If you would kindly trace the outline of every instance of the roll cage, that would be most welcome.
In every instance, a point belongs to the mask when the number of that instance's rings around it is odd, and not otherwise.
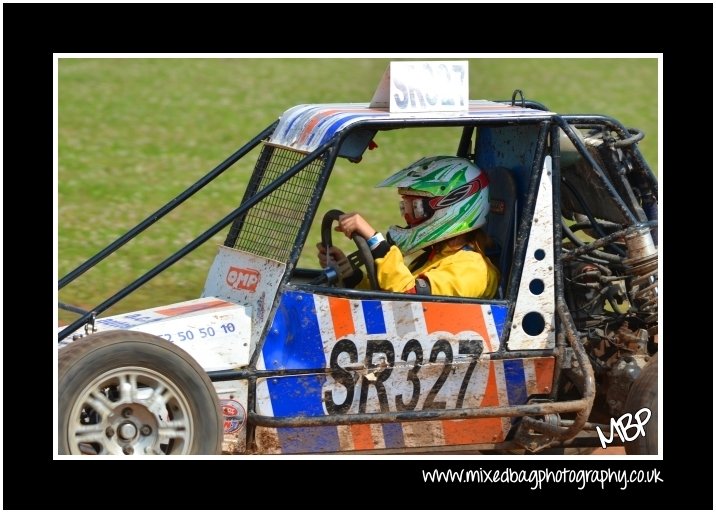
[[[359,414],[340,414],[327,417],[268,417],[249,410],[249,418],[258,426],[305,426],[441,419],[523,416],[526,428],[563,440],[574,437],[586,423],[596,393],[593,372],[565,298],[561,261],[571,255],[562,248],[562,239],[573,235],[562,221],[564,206],[561,196],[567,189],[568,203],[586,214],[587,223],[600,239],[621,237],[635,229],[655,226],[627,175],[637,173],[645,191],[656,192],[656,181],[635,145],[636,135],[614,119],[605,116],[561,115],[549,111],[541,104],[523,100],[519,106],[513,101],[477,102],[475,111],[460,115],[394,116],[379,113],[353,120],[333,132],[309,131],[308,137],[294,139],[286,125],[292,118],[291,109],[189,188],[57,282],[60,290],[157,222],[262,144],[253,173],[239,206],[193,240],[88,312],[61,302],[59,307],[79,314],[78,318],[57,334],[60,342],[83,326],[92,326],[96,317],[176,263],[225,228],[230,227],[223,245],[283,263],[286,267],[269,315],[274,315],[282,291],[300,289],[326,294],[330,288],[306,283],[320,272],[296,266],[337,158],[341,157],[357,163],[379,132],[420,127],[458,127],[463,128],[455,155],[473,160],[482,167],[502,166],[513,171],[519,197],[511,269],[500,269],[506,276],[504,298],[489,301],[465,298],[439,297],[443,303],[488,303],[506,306],[506,328],[502,331],[499,350],[489,356],[493,359],[545,356],[556,356],[555,384],[566,361],[577,361],[581,376],[581,399],[487,408]],[[506,347],[520,283],[520,271],[525,260],[535,203],[546,156],[552,159],[555,308],[559,329],[555,347],[539,350],[510,350]],[[596,160],[578,130],[598,130],[615,134],[614,140],[630,151],[633,167],[614,174],[614,168]],[[297,375],[315,373],[320,369],[256,370],[257,351],[247,369],[208,372],[212,382],[261,378],[290,374]],[[589,178],[565,179],[561,172],[561,141],[567,140],[589,168]],[[331,288],[331,293],[347,298],[396,299],[396,293]],[[568,428],[527,416],[540,416],[573,411],[577,415]],[[600,202],[588,201],[579,191],[580,179],[598,188]],[[614,228],[607,234],[598,218],[613,222]],[[436,301],[433,296],[414,296],[418,301]],[[510,137],[516,130],[523,134],[518,142]],[[584,243],[571,253],[586,252]],[[494,113],[501,108],[509,109],[509,114]]]
[[[225,241],[225,246],[249,249],[289,264],[289,271],[293,270],[300,254],[320,199],[337,158],[344,157],[357,162],[375,134],[382,131],[418,127],[463,127],[456,155],[475,159],[475,152],[471,153],[472,137],[477,127],[535,126],[539,128],[534,154],[518,187],[523,201],[522,212],[534,209],[534,189],[544,156],[548,154],[553,158],[555,176],[559,177],[560,147],[548,142],[558,140],[560,129],[566,134],[580,156],[589,164],[605,193],[629,224],[649,223],[625,177],[621,193],[615,187],[600,164],[596,162],[582,140],[571,128],[601,128],[615,133],[623,141],[634,140],[634,134],[616,120],[607,116],[561,115],[549,112],[541,103],[522,100],[521,107],[529,110],[529,116],[505,117],[484,115],[474,118],[467,116],[425,117],[364,119],[334,134],[312,150],[299,156],[288,153],[283,164],[267,172],[271,153],[288,149],[266,144],[255,166],[254,172],[239,206],[192,241],[89,311],[61,302],[58,308],[79,314],[78,318],[57,334],[60,341],[147,283],[225,228],[231,225]],[[279,241],[284,244],[277,250],[270,249],[258,239],[264,236],[244,228],[251,211],[307,168],[312,169],[313,189],[306,190],[306,210],[299,213],[303,216]],[[195,183],[96,254],[58,280],[59,291],[150,227],[221,175],[263,142],[269,140],[279,124],[278,119]],[[517,239],[523,246],[529,231],[527,217],[523,214],[517,230]],[[655,192],[658,183],[652,173],[642,172],[643,177]],[[638,149],[632,148],[641,171],[649,169]],[[507,297],[513,297],[517,283],[514,275],[509,283]],[[514,267],[520,267],[520,246],[515,249]],[[494,103],[515,106],[514,96],[512,101],[499,101]],[[371,291],[378,297],[389,293]],[[454,298],[443,298],[447,301],[461,301]],[[556,233],[556,240],[561,240],[561,233]],[[286,282],[293,273],[286,272]],[[559,201],[555,201],[555,209],[559,208]]]

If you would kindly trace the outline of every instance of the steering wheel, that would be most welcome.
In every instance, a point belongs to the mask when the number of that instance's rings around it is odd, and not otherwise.
[[[351,238],[357,247],[357,251],[347,256],[349,263],[354,270],[359,268],[362,264],[365,266],[372,290],[379,290],[374,259],[367,242],[365,238],[359,234],[353,233]],[[328,249],[332,246],[332,226],[334,222],[338,222],[340,216],[344,213],[337,209],[327,211],[322,220],[321,229],[321,237],[323,246]],[[331,262],[330,254],[327,254],[328,259],[327,263],[330,267]]]

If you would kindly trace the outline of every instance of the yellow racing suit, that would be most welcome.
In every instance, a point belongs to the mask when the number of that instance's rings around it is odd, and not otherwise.
[[[416,259],[417,266],[413,269],[408,267],[398,246],[392,245],[383,258],[375,258],[377,280],[381,290],[396,292],[422,293],[419,280],[428,281],[430,294],[462,297],[493,298],[496,294],[499,282],[499,271],[484,254],[477,243],[473,242],[462,247],[454,248],[443,244],[438,250],[432,249],[427,259]],[[358,288],[369,288],[367,276],[363,276]]]

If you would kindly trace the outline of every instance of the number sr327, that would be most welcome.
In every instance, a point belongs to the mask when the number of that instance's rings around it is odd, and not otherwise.
[[[352,369],[360,367],[358,349],[354,341],[346,338],[337,342],[331,351],[329,365],[335,386],[323,390],[323,399],[328,415],[348,413],[354,401],[357,387],[359,388],[358,413],[366,413],[370,388],[374,387],[381,412],[389,412],[393,403],[397,411],[408,411],[415,410],[423,392],[428,389],[423,405],[422,410],[437,409],[446,409],[447,401],[436,399],[451,373],[457,368],[457,356],[463,356],[459,363],[467,363],[464,374],[455,399],[455,408],[462,408],[469,383],[483,350],[483,340],[468,339],[458,340],[458,351],[456,355],[450,342],[445,339],[436,339],[429,352],[423,350],[423,345],[416,339],[409,339],[397,356],[393,344],[388,340],[367,340],[364,361],[365,373],[359,374]],[[389,381],[396,368],[396,362],[402,367],[408,366],[406,381],[411,393],[395,393],[390,399],[388,393],[403,385]],[[442,366],[436,381],[430,387],[424,367]],[[345,392],[337,393],[336,385],[343,387]],[[376,355],[382,361],[378,366],[374,362]]]

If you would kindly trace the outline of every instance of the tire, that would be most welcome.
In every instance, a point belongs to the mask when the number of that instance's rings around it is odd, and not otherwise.
[[[644,426],[645,436],[639,436],[631,441],[626,441],[624,445],[626,454],[631,455],[658,455],[658,450],[658,352],[647,364],[630,388],[625,405],[625,413],[631,413],[634,417],[642,408],[647,408],[652,412],[648,421]]]
[[[220,454],[223,438],[223,417],[213,384],[200,366],[187,352],[157,336],[134,331],[118,330],[94,334],[71,343],[59,351],[58,449],[60,454]]]

